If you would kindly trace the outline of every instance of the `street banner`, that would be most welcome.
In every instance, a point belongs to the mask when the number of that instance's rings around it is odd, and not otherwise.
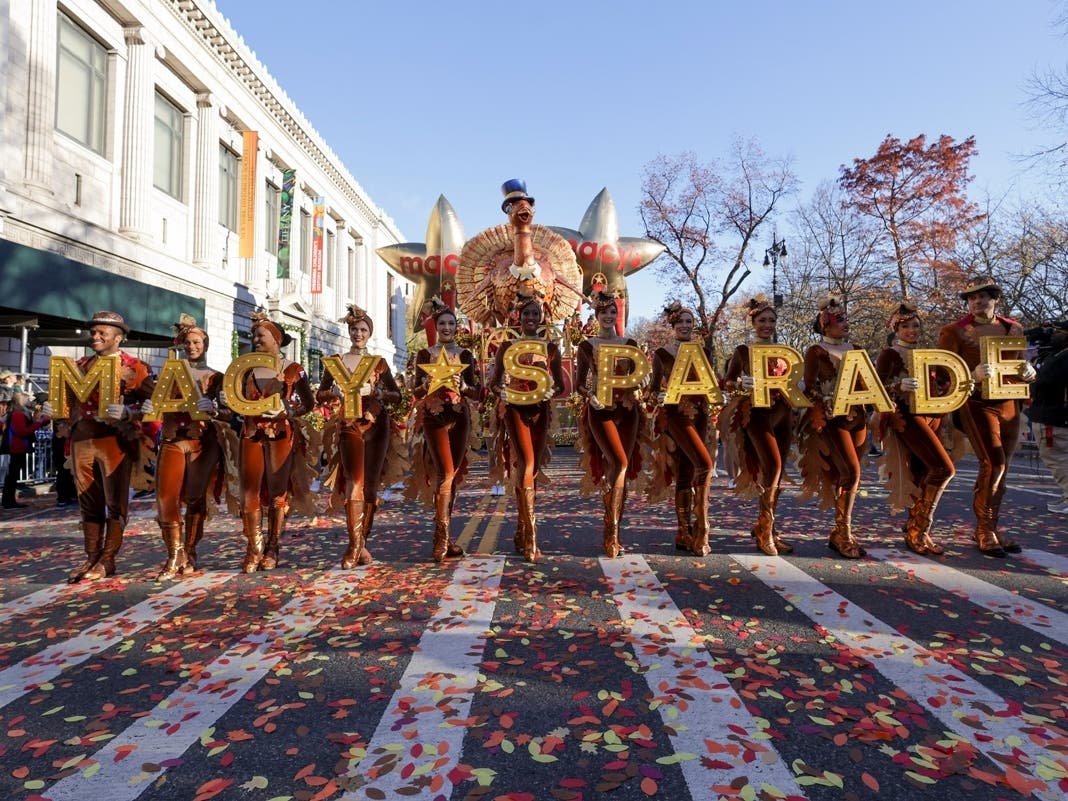
[[[323,273],[324,220],[325,216],[325,197],[317,195],[314,199],[314,207],[312,231],[311,270],[311,294],[317,294],[322,293]]]
[[[286,279],[290,278],[291,236],[295,186],[295,169],[284,169],[282,173],[282,185],[280,205],[278,233],[277,266],[276,277],[280,279]]]
[[[243,142],[241,165],[238,228],[238,258],[253,258],[255,254],[255,226],[258,148],[258,131],[245,131],[242,136]]]

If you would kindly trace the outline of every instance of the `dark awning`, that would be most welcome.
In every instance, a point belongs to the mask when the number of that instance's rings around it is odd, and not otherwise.
[[[131,329],[130,340],[169,342],[173,337],[172,326],[183,311],[203,322],[205,305],[204,300],[165,289],[110,272],[52,253],[0,239],[0,308],[6,314],[33,314],[41,317],[38,342],[44,330],[61,331],[68,328],[71,335],[99,310],[112,310],[122,315]]]

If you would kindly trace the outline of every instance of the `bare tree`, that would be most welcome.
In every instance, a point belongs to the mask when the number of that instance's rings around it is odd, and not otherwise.
[[[717,330],[725,308],[751,273],[746,259],[757,232],[784,198],[795,192],[798,184],[787,159],[769,159],[755,141],[736,140],[727,160],[701,163],[693,152],[655,158],[643,171],[642,201],[639,208],[647,235],[667,248],[658,263],[659,272],[677,286],[682,300],[693,303],[699,324],[708,336]]]

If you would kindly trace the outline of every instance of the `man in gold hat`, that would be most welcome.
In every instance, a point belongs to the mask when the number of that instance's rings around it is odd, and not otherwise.
[[[961,425],[979,461],[973,503],[976,518],[975,539],[980,551],[996,558],[1021,551],[1020,545],[998,530],[999,513],[1007,484],[1007,472],[1019,440],[1021,421],[1021,402],[1017,400],[984,400],[978,386],[959,411]],[[958,354],[965,360],[977,385],[994,374],[992,364],[982,362],[980,339],[985,336],[1023,336],[1022,326],[1016,321],[996,313],[996,305],[1003,291],[991,277],[983,276],[970,283],[959,295],[967,304],[969,313],[955,323],[947,324],[940,332],[938,347]],[[1024,361],[1019,372],[1019,380],[1029,384],[1036,379],[1036,371],[1030,363]]]
[[[68,390],[69,422],[72,464],[82,522],[86,557],[86,562],[69,574],[71,584],[82,579],[99,580],[115,574],[115,559],[121,547],[127,519],[131,474],[140,450],[139,404],[151,397],[155,384],[148,365],[121,350],[121,344],[130,330],[122,316],[112,311],[98,311],[87,323],[90,347],[94,354],[78,359],[77,365],[83,374],[89,371],[98,358],[116,356],[121,360],[120,401],[99,409],[99,392],[95,391],[83,402]],[[50,404],[45,404],[44,412],[51,417]]]

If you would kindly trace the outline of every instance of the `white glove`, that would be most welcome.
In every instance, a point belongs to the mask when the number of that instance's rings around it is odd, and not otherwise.
[[[753,376],[743,374],[739,376],[738,383],[743,390],[752,390],[755,385],[755,380]]]
[[[900,379],[899,385],[901,390],[905,392],[916,392],[919,388],[920,383],[918,378],[908,376]]]
[[[154,405],[151,399],[147,399],[141,403],[141,411],[143,415],[149,415],[153,414],[154,410]]]
[[[371,382],[366,382],[361,385],[359,391],[359,395],[364,397],[372,395],[373,388]]]
[[[656,401],[658,405],[664,405],[666,398],[666,391],[660,391],[656,397]]]
[[[53,417],[53,408],[51,404],[47,401],[43,403],[40,409],[40,415],[44,417],[51,418]]]
[[[1037,372],[1033,365],[1029,361],[1024,361],[1020,366],[1018,370],[1018,375],[1024,382],[1029,383],[1033,382],[1037,377]]]
[[[554,387],[550,387],[550,388],[546,390],[543,396],[542,401],[552,402],[555,396],[555,391]]]
[[[284,404],[277,410],[269,410],[259,415],[261,417],[268,419],[275,419],[286,416],[287,413]]]
[[[201,397],[197,402],[196,406],[198,411],[207,413],[214,416],[218,410],[218,406],[212,398],[208,397]],[[145,402],[150,404],[150,401]]]
[[[111,404],[106,407],[106,417],[117,421],[125,419],[129,414],[127,407],[121,403],[114,403],[116,404]]]
[[[589,403],[590,407],[596,410],[602,410],[606,407],[597,397],[596,393],[592,393],[589,397]]]
[[[980,382],[992,376],[993,372],[992,366],[987,363],[982,363],[977,365],[972,372],[972,377],[976,382]]]
[[[225,391],[221,390],[218,394],[218,405],[229,407],[228,399]]]

